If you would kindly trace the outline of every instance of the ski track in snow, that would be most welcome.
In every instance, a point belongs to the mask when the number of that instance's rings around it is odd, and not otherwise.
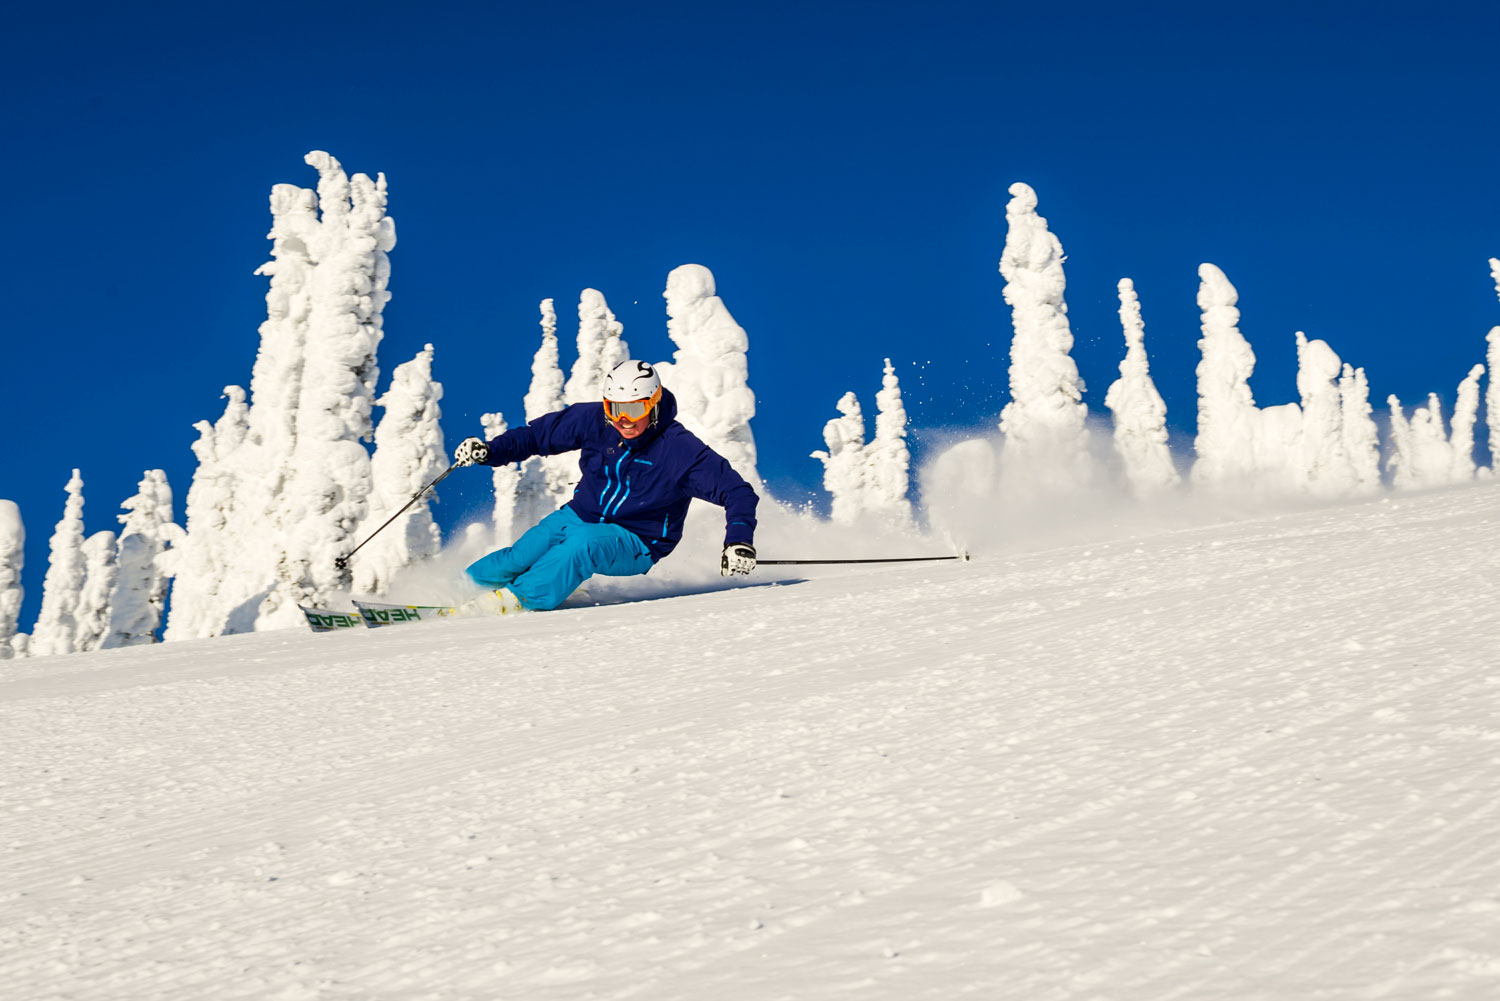
[[[1081,999],[1500,998],[1500,605],[1500,491],[1489,485],[972,562],[819,573],[803,583],[492,620],[462,620],[347,634],[274,633],[9,663],[0,668],[0,984],[16,999],[803,999],[827,997]]]

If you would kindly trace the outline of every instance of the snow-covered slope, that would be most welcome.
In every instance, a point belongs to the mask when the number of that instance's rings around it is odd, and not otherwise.
[[[0,982],[11,999],[188,999],[915,998],[1115,999],[1500,997],[1500,489],[1481,486],[955,564],[832,572],[765,586],[503,619],[446,622],[349,635],[261,634],[5,664],[0,729],[5,764],[0,819]]]

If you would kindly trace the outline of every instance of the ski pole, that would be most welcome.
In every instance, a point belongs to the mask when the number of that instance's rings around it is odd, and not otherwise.
[[[969,554],[963,553],[958,555],[888,558],[844,559],[805,559],[783,560],[757,560],[756,566],[777,565],[831,565],[888,563],[953,560],[969,561]]]
[[[335,559],[335,566],[339,571],[347,570],[349,560],[381,531],[388,526],[430,490],[444,479],[458,467],[458,463],[454,463],[419,491],[397,512],[346,555]]]

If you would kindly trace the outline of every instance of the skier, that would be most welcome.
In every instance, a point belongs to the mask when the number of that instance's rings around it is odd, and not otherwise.
[[[720,564],[721,575],[748,574],[755,566],[754,532],[757,494],[729,463],[676,421],[677,404],[650,364],[629,359],[606,376],[602,403],[577,403],[501,434],[487,443],[478,437],[467,438],[454,449],[454,464],[499,466],[532,457],[579,450],[582,478],[571,500],[523,534],[513,545],[480,558],[466,569],[470,579],[497,595],[501,612],[554,609],[593,574],[624,576],[644,574],[676,547],[692,497],[724,506],[727,524]]]

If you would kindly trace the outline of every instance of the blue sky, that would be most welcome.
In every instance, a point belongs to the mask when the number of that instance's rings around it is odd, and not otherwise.
[[[316,184],[301,156],[325,148],[352,171],[387,173],[398,231],[381,363],[385,373],[432,341],[450,443],[477,429],[477,415],[495,408],[519,418],[542,297],[557,299],[565,344],[579,290],[603,290],[638,355],[669,356],[661,291],[670,268],[691,261],[711,267],[727,305],[749,332],[762,474],[781,497],[819,494],[821,427],[846,389],[872,407],[884,356],[897,364],[919,448],[956,428],[992,427],[1005,400],[1009,318],[997,269],[1009,183],[1029,182],[1066,250],[1075,355],[1097,411],[1123,351],[1114,284],[1131,276],[1142,298],[1152,367],[1180,445],[1191,445],[1199,262],[1218,263],[1240,289],[1244,331],[1260,358],[1252,386],[1261,405],[1295,400],[1293,331],[1303,329],[1368,371],[1374,399],[1452,396],[1500,315],[1486,260],[1500,254],[1498,8],[1477,4],[772,3],[745,4],[255,4],[33,5],[11,13],[0,47],[5,313],[0,495],[20,503],[29,533],[23,630],[35,619],[50,536],[72,466],[83,468],[88,531],[108,528],[145,468],[165,468],[182,507],[194,466],[192,422],[220,414],[222,385],[248,383],[264,308],[269,189],[276,183]],[[450,526],[487,502],[478,480],[444,493],[439,516]]]

